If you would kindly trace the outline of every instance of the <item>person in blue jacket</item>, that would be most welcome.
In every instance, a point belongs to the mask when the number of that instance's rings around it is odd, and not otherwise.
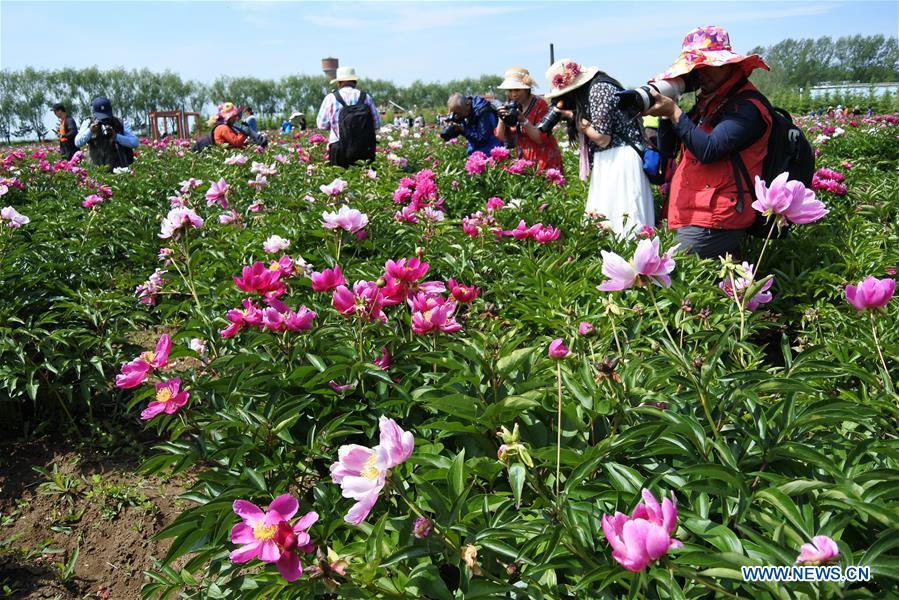
[[[457,119],[461,128],[461,133],[468,141],[468,154],[478,151],[488,154],[492,148],[501,146],[502,142],[498,139],[494,133],[498,123],[497,112],[490,102],[481,96],[465,96],[460,93],[453,93],[448,100],[448,109]]]

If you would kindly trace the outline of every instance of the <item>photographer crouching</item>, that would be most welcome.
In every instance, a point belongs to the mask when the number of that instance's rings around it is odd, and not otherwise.
[[[233,148],[245,148],[249,141],[258,146],[266,147],[268,143],[266,136],[255,131],[249,124],[240,121],[244,109],[239,108],[229,101],[218,106],[218,113],[208,121],[212,128],[211,135],[213,145],[227,145]]]
[[[108,166],[110,171],[115,168],[126,167],[133,163],[134,159],[133,148],[138,146],[139,141],[126,122],[113,116],[111,104],[108,98],[100,96],[93,99],[91,107],[91,118],[83,121],[75,138],[75,146],[82,148],[87,145],[89,157],[94,164]]]
[[[449,97],[447,105],[450,113],[449,122],[444,128],[440,135],[444,141],[448,141],[460,135],[464,136],[468,142],[467,154],[470,155],[477,150],[487,155],[493,148],[503,145],[494,133],[498,120],[496,110],[492,104],[484,98],[479,96],[465,96],[460,93],[454,93]]]
[[[505,143],[507,148],[516,149],[518,157],[534,162],[539,173],[550,167],[562,171],[562,159],[558,144],[551,132],[540,131],[535,124],[540,122],[550,110],[547,101],[533,95],[531,91],[535,84],[527,69],[512,67],[505,72],[504,79],[498,88],[506,91],[506,103],[498,109],[499,121],[496,131],[497,138]]]

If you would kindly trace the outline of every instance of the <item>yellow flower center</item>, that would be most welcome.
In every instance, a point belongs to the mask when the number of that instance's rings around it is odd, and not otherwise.
[[[163,403],[170,401],[172,397],[172,393],[170,389],[166,388],[161,388],[163,389],[158,390],[156,394],[156,401]]]
[[[377,460],[377,454],[372,454],[367,460],[365,465],[359,474],[364,477],[371,480],[375,480],[380,476],[380,471],[375,464]]]
[[[143,353],[142,352],[141,356],[145,361],[149,363],[153,361],[155,357],[155,353],[151,351],[148,351]]]
[[[257,540],[264,541],[272,539],[277,531],[277,526],[275,525],[266,526],[261,520],[253,525],[253,535]]]
[[[280,263],[276,261],[277,262],[272,262],[268,268],[271,271],[278,271],[280,268]]]

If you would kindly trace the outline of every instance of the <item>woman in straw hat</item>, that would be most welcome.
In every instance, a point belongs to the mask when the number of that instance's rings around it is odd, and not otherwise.
[[[539,173],[549,168],[562,171],[562,159],[558,144],[552,133],[543,133],[534,126],[541,121],[549,109],[547,101],[530,93],[535,84],[527,69],[512,67],[505,72],[504,80],[498,87],[506,92],[506,102],[518,102],[521,106],[517,125],[510,128],[506,126],[504,119],[500,119],[495,135],[504,143],[509,135],[516,136],[519,157],[534,162]],[[504,108],[499,108],[500,117],[505,117],[507,113]]]
[[[216,145],[228,145],[234,148],[243,148],[247,146],[248,134],[241,132],[233,127],[242,114],[242,109],[229,102],[224,102],[218,106],[217,114],[209,118],[208,123],[212,128],[211,132],[212,142]]]
[[[627,235],[645,225],[655,225],[653,198],[648,180],[642,169],[642,160],[636,149],[644,145],[639,125],[618,108],[616,93],[622,86],[615,80],[595,67],[586,68],[570,59],[564,59],[553,64],[546,74],[551,90],[544,98],[551,100],[569,125],[569,136],[578,141],[580,156],[580,176],[584,181],[591,172],[589,190],[585,210],[588,215],[601,215],[606,225],[619,235]]]
[[[685,114],[673,99],[653,93],[655,101],[648,114],[662,117],[659,134],[664,153],[674,155],[677,143],[683,146],[683,153],[673,176],[669,198],[663,211],[681,246],[707,258],[733,253],[755,219],[749,182],[761,174],[771,129],[771,116],[759,97],[746,96],[751,93],[760,96],[747,77],[755,68],[769,69],[759,55],[740,55],[732,50],[728,34],[722,27],[704,26],[690,31],[683,40],[682,52],[670,68],[657,76],[656,80],[690,77],[697,78],[699,87],[696,105]],[[744,173],[739,180],[735,175],[741,161]]]

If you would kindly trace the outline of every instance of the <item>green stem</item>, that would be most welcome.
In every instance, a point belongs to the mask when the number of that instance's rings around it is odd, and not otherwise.
[[[90,216],[82,241],[80,248],[83,248],[85,242],[89,235],[92,223],[97,213],[97,209],[92,207]]]
[[[361,316],[358,318],[359,326],[357,334],[358,347],[360,362],[359,382],[363,400],[365,399],[364,372],[365,365],[364,342],[363,338],[364,330],[364,322]]]
[[[557,360],[556,364],[557,386],[557,441],[556,464],[556,479],[555,483],[556,499],[557,503],[560,503],[560,468],[561,446],[562,420],[562,390],[561,367],[561,362]]]
[[[341,229],[337,227],[336,231],[337,241],[336,252],[335,263],[339,264],[340,258],[341,249],[342,241],[342,236]]]
[[[871,324],[872,332],[875,344],[884,372],[884,387],[887,392],[893,387],[889,372],[881,347],[876,328],[876,322],[873,313],[869,312],[869,316]]]

